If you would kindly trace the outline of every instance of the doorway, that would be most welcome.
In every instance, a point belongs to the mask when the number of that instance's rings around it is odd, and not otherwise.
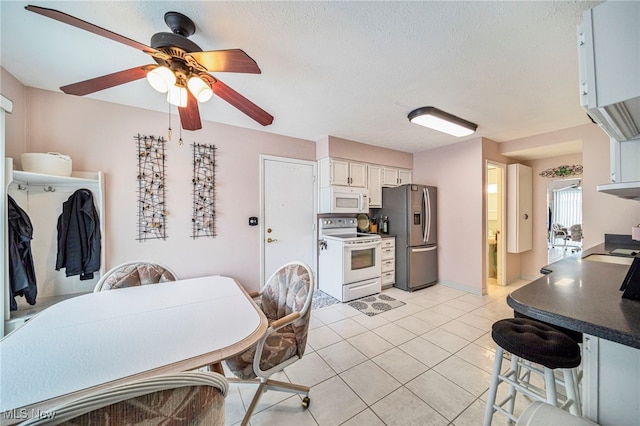
[[[506,258],[505,260],[506,252],[504,227],[505,223],[505,165],[487,161],[486,165],[485,176],[486,187],[485,191],[486,197],[485,201],[486,209],[486,274],[484,294],[488,292],[491,286],[502,286],[506,285],[505,278]]]
[[[582,226],[582,191],[580,178],[573,179],[562,179],[550,181],[547,185],[547,197],[548,213],[547,220],[548,242],[548,262],[551,263],[582,250],[583,231]]]
[[[315,273],[316,269],[316,203],[317,197],[315,181],[317,162],[279,157],[260,155],[261,190],[260,194],[261,216],[260,226],[261,244],[261,278],[261,289],[266,279],[282,265],[295,260],[306,263]]]

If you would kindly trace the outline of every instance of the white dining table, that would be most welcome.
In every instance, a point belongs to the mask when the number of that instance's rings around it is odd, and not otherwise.
[[[160,374],[190,370],[217,363],[252,346],[266,331],[267,319],[240,284],[231,278],[223,276],[209,276],[150,285],[133,287],[88,294],[68,299],[44,310],[24,325],[0,340],[0,411],[3,423],[7,423],[8,418],[45,411],[63,402],[115,385]]]

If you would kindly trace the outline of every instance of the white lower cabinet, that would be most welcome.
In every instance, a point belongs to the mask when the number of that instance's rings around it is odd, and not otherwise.
[[[392,287],[395,282],[395,237],[391,236],[383,237],[382,242],[382,279],[381,277],[382,284],[382,288]]]
[[[584,334],[583,339],[583,379],[582,383],[583,405],[583,416],[603,426],[614,425],[626,425],[637,424],[640,417],[640,350],[604,339]]]

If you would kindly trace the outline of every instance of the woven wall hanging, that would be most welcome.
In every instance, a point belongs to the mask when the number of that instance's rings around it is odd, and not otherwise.
[[[216,237],[215,216],[215,145],[192,144],[193,175],[192,182],[193,192],[192,239],[203,237]]]
[[[138,230],[137,241],[143,241],[153,239],[160,239],[165,240],[167,236],[165,196],[166,192],[165,179],[165,138],[159,137],[138,135],[135,138],[137,145],[138,167],[137,179],[138,183]]]

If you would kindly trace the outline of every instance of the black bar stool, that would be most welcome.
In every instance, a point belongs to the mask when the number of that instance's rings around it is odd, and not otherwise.
[[[581,363],[580,349],[576,341],[555,328],[535,320],[524,318],[503,319],[492,325],[492,338],[497,344],[493,371],[487,401],[487,406],[484,419],[484,426],[490,426],[493,414],[497,411],[507,416],[509,423],[515,422],[518,418],[513,414],[517,391],[534,400],[545,402],[569,410],[571,414],[581,416],[581,406],[575,370]],[[497,386],[503,382],[509,384],[509,396],[496,405]],[[544,377],[544,390],[531,384],[528,376],[532,371]],[[511,366],[504,374],[500,374],[504,351],[511,353]],[[565,387],[566,398],[559,398],[556,389],[556,380]],[[562,378],[558,379],[553,372],[557,369],[562,369]],[[526,372],[526,380],[521,379],[522,370]]]

